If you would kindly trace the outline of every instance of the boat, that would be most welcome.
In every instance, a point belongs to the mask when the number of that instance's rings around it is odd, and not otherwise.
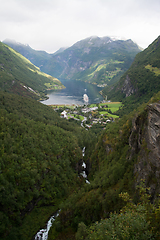
[[[83,96],[83,100],[86,102],[90,101],[89,100],[88,96],[86,95],[88,94],[84,94]]]

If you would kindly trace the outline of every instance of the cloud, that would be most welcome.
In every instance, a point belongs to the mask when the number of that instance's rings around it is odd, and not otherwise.
[[[23,43],[28,43],[32,48],[44,50],[49,52],[53,52],[64,46],[69,46],[82,39],[94,35],[101,36],[121,36],[126,38],[130,38],[138,43],[141,47],[147,47],[159,34],[159,27],[160,17],[159,12],[160,8],[160,4],[159,0],[109,0],[26,0],[0,0],[1,7],[0,12],[0,17],[1,39],[10,38]]]

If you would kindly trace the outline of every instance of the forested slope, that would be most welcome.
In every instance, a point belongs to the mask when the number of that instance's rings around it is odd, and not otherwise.
[[[150,46],[143,51],[137,54],[134,61],[129,69],[125,73],[121,78],[119,82],[113,86],[103,89],[103,95],[110,99],[114,101],[118,100],[123,102],[125,106],[124,108],[125,112],[133,110],[135,107],[144,102],[148,102],[151,97],[160,90],[160,72],[159,67],[160,69],[160,37],[158,37]]]
[[[53,89],[62,88],[64,87],[59,80],[51,76],[40,71],[40,69],[32,64],[29,60],[24,57],[19,53],[14,50],[10,47],[0,42],[0,90],[7,91],[19,94],[19,95],[32,97],[38,99],[45,96],[45,90],[49,89]]]
[[[19,43],[13,40],[9,39],[6,39],[2,42],[8,45],[15,50],[21,54],[30,61],[36,66],[40,68],[45,62],[51,58],[51,54],[48,53],[44,51],[40,51],[32,49],[29,45]]]
[[[150,188],[147,191],[150,200],[155,203],[159,199],[160,187],[159,169],[160,164],[159,155],[159,142],[158,138],[160,131],[157,124],[160,114],[160,107],[159,103],[160,99],[160,93],[159,93],[147,103],[136,109],[132,113],[109,125],[103,133],[99,140],[97,145],[91,156],[89,178],[90,184],[82,187],[80,191],[79,190],[70,195],[68,199],[61,204],[61,211],[59,219],[55,222],[53,234],[58,231],[66,232],[70,228],[75,231],[79,228],[76,239],[113,239],[112,236],[129,236],[121,239],[131,239],[132,233],[134,237],[138,233],[135,239],[156,239],[160,235],[158,226],[160,217],[158,210],[160,206],[152,206],[148,200],[144,198],[146,190],[143,189],[144,196],[140,200],[138,190],[135,188],[141,184],[141,179],[144,179],[144,186]],[[126,205],[125,201],[131,202],[128,197],[124,197],[125,202],[118,196],[122,193],[127,193],[131,195],[133,205],[129,205],[126,215],[119,216],[119,211]],[[128,224],[128,232],[122,224]],[[102,219],[107,219],[99,224],[97,223]],[[139,225],[138,221],[143,222],[143,226]],[[118,212],[114,215],[111,215],[114,211]],[[105,229],[109,232],[105,234]],[[148,207],[144,204],[149,203]],[[110,216],[111,220],[107,220]],[[94,222],[94,226],[90,227]],[[144,231],[147,235],[143,235]],[[51,235],[51,239],[55,235]],[[140,205],[135,205],[139,202]],[[115,220],[115,226],[113,222]],[[62,239],[57,237],[56,239]]]
[[[70,123],[65,120],[60,118],[51,108],[40,103],[32,99],[25,98],[12,94],[0,92],[0,172],[0,220],[1,224],[0,229],[1,239],[31,239],[36,232],[44,225],[50,215],[59,208],[59,203],[71,193],[74,188],[78,187],[81,182],[78,176],[78,163],[82,158],[82,148],[86,142],[92,147],[94,143],[94,135],[87,136],[87,131],[81,128],[75,123]],[[30,214],[36,210],[36,218],[27,223],[26,222]],[[39,215],[48,207],[48,211],[45,210],[45,214]]]

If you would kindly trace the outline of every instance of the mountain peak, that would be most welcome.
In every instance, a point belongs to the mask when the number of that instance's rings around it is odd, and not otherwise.
[[[101,37],[95,36],[91,36],[89,37],[84,39],[77,42],[71,46],[71,48],[73,47],[78,48],[95,47],[100,47],[108,44],[112,42],[120,41],[124,41],[128,42],[127,41],[131,43],[135,43],[130,39],[125,39],[124,37],[116,36],[110,36],[112,37],[108,36]]]
[[[18,46],[22,46],[29,47],[30,48],[29,44],[25,43],[27,44],[23,44],[19,42],[14,41],[16,40],[10,39],[6,39],[2,42],[12,47],[12,45]]]

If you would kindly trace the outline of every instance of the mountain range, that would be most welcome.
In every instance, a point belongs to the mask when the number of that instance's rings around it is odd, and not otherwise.
[[[14,41],[10,40],[5,40],[4,42],[19,52],[24,56],[29,59],[32,63],[39,67],[42,71],[60,79],[68,79],[85,81],[90,83],[104,85],[110,85],[118,81],[122,75],[130,66],[133,61],[136,54],[141,51],[140,47],[131,40],[118,40],[108,37],[101,37],[93,36],[95,37],[90,37],[75,43],[74,45],[68,48],[64,49],[63,48],[53,54],[47,54],[46,52],[33,50],[30,46],[18,43]]]

